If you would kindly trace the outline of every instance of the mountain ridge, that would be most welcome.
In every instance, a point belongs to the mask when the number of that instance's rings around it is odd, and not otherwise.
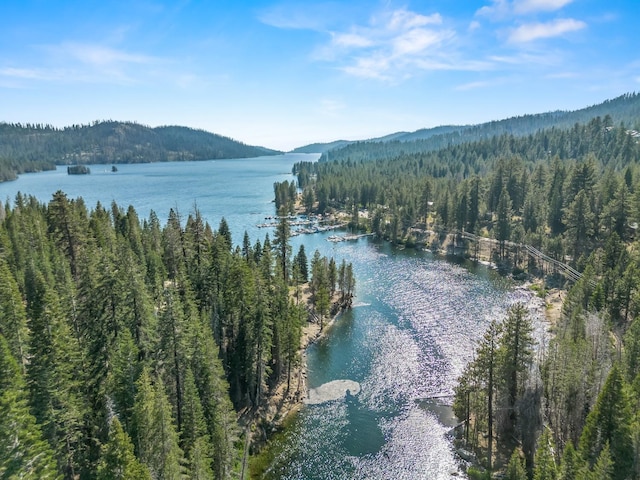
[[[396,132],[384,136],[355,141],[340,141],[324,143],[317,143],[296,148],[293,153],[303,152],[311,153],[310,147],[315,147],[314,153],[322,153],[325,160],[327,151],[339,151],[345,149],[357,150],[368,144],[385,144],[385,149],[389,151],[389,144],[395,142],[400,143],[423,142],[419,151],[435,150],[449,145],[484,139],[507,133],[519,136],[531,134],[546,128],[569,128],[578,123],[586,123],[593,118],[609,116],[614,124],[625,123],[640,123],[640,95],[634,92],[621,95],[603,102],[572,111],[558,110],[534,114],[527,114],[471,125],[445,125],[421,129],[411,132]]]
[[[245,158],[278,154],[282,152],[259,146],[252,146],[208,131],[175,125],[151,127],[134,122],[114,121],[97,121],[87,125],[74,125],[62,128],[56,128],[49,125],[0,123],[0,181],[16,179],[17,174],[52,169],[57,165],[65,165],[107,163],[115,164],[130,163],[146,163],[168,161],[191,161],[230,158]]]

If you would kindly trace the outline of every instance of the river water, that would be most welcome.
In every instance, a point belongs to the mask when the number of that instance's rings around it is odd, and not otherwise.
[[[354,263],[357,298],[353,309],[339,317],[326,336],[307,350],[308,382],[314,396],[312,402],[304,407],[284,432],[277,435],[269,445],[267,479],[447,479],[453,476],[464,477],[447,433],[455,422],[446,404],[450,403],[456,379],[472,356],[475,345],[492,318],[502,317],[510,304],[530,298],[528,292],[514,288],[486,267],[443,259],[425,251],[402,250],[368,239],[337,243],[326,242],[329,233],[296,236],[292,241],[295,252],[303,242],[309,258],[314,250]],[[111,165],[91,166],[92,175],[68,176],[65,169],[21,176],[16,182],[0,184],[0,199],[12,201],[19,190],[47,202],[55,191],[62,190],[72,199],[81,195],[90,209],[99,201],[107,208],[114,199],[123,209],[132,204],[142,219],[153,209],[163,222],[172,207],[184,217],[196,207],[215,229],[223,215],[228,222],[235,242],[240,243],[245,229],[253,242],[268,232],[256,226],[273,213],[273,182],[293,179],[290,168],[295,161],[317,159],[317,155],[285,155],[255,159],[127,165],[118,165],[118,173],[110,173]]]

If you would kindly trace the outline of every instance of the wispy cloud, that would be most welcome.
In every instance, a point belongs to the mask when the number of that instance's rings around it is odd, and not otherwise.
[[[509,43],[525,43],[534,41],[540,39],[551,38],[561,36],[567,33],[578,31],[586,28],[587,23],[574,19],[569,18],[565,19],[558,19],[544,23],[532,23],[524,24],[512,30],[508,38]]]
[[[454,68],[454,64],[446,61],[451,55],[456,32],[445,25],[442,16],[437,13],[426,15],[403,8],[378,12],[370,17],[368,21],[339,28],[328,28],[326,32],[330,40],[315,50],[313,56],[315,60],[335,62],[338,69],[352,76],[392,81],[413,76],[421,71],[435,69]]]
[[[517,0],[513,2],[513,7],[516,14],[525,14],[537,12],[549,12],[556,11],[575,1],[573,0]]]
[[[559,10],[573,2],[575,0],[515,0],[511,1],[507,0],[492,0],[491,4],[481,7],[476,13],[476,15],[483,16],[493,20],[500,20],[509,17],[544,12],[554,12]]]
[[[277,4],[271,6],[258,12],[258,19],[263,23],[277,28],[290,29],[298,29],[322,31],[327,29],[329,25],[339,21],[340,17],[344,12],[345,6],[339,3],[332,2],[305,4],[297,2],[285,2]]]
[[[463,84],[459,85],[455,87],[455,90],[460,91],[466,91],[495,86],[496,84],[502,82],[490,81],[476,81]]]
[[[170,62],[160,58],[97,44],[74,42],[64,43],[38,46],[34,49],[43,56],[31,61],[37,63],[39,67],[21,66],[8,66],[0,67],[0,76],[6,79],[12,79],[14,88],[23,87],[34,82],[89,83],[106,83],[125,84],[140,83],[154,73],[152,68]]]
[[[158,59],[146,55],[133,53],[108,47],[102,45],[75,43],[64,43],[62,44],[48,47],[51,51],[55,51],[85,64],[100,68],[130,64],[147,64],[156,63]]]
[[[0,76],[5,77],[16,79],[29,80],[38,80],[51,79],[51,72],[46,72],[39,69],[20,68],[8,67],[0,68]],[[56,78],[59,78],[59,75],[55,75]]]

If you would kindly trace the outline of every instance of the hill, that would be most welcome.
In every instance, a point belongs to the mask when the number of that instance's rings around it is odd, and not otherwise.
[[[53,169],[57,165],[109,163],[139,163],[255,157],[280,153],[266,148],[247,145],[229,138],[201,130],[177,126],[150,127],[130,122],[104,121],[86,125],[75,125],[59,129],[49,126],[0,123],[0,181],[13,179],[20,173]]]
[[[344,140],[338,140],[333,142],[325,143],[315,143],[304,146],[298,147],[291,151],[291,153],[323,153],[329,150],[340,148],[355,142]]]
[[[414,132],[398,132],[382,137],[355,142],[348,142],[334,146],[330,143],[326,144],[327,148],[323,150],[316,150],[324,153],[331,150],[330,159],[335,160],[349,159],[353,161],[366,160],[394,157],[404,154],[429,152],[455,145],[487,139],[505,134],[510,134],[517,137],[533,134],[541,130],[553,128],[566,129],[572,128],[576,124],[585,124],[595,117],[609,118],[611,124],[617,125],[621,124],[640,130],[640,94],[630,93],[602,103],[574,111],[558,111],[526,115],[474,125],[452,126],[442,126],[418,130]],[[324,161],[328,158],[324,154],[320,161]]]

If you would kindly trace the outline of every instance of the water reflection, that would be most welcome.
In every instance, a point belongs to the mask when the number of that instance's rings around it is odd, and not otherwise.
[[[329,335],[310,347],[307,353],[310,387],[316,388],[337,380],[348,379],[359,384],[361,392],[347,396],[345,385],[333,401],[304,407],[289,431],[273,447],[275,459],[267,478],[304,479],[441,479],[464,476],[459,467],[448,433],[456,422],[449,407],[456,379],[473,354],[474,345],[492,319],[503,317],[510,304],[527,296],[527,292],[519,292],[488,270],[442,260],[430,254],[411,250],[398,251],[386,244],[361,241],[324,247],[324,252],[353,261],[357,282],[357,307],[343,315],[332,327]]]

